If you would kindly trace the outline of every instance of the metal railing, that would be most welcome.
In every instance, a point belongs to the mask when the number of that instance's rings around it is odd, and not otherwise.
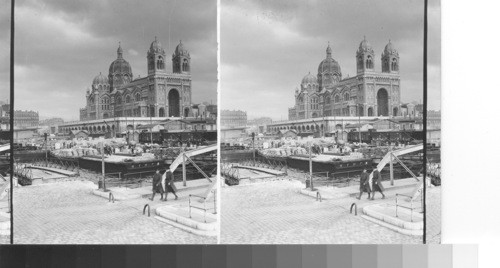
[[[396,206],[396,217],[399,217],[398,212],[398,207],[400,207],[405,208],[410,210],[410,219],[412,223],[413,221],[413,211],[417,209],[422,209],[423,207],[423,198],[421,193],[420,198],[421,196],[420,201],[421,202],[420,206],[414,206],[414,200],[412,196],[403,194],[396,194],[396,200],[395,198]],[[410,206],[408,206],[402,205],[398,203],[398,197],[400,197],[401,196],[407,198],[410,200]],[[422,212],[423,211],[419,212],[422,213]]]
[[[143,209],[143,215],[145,215],[146,207],[148,210],[148,217],[150,217],[150,205],[148,204],[146,204]]]
[[[213,200],[214,198],[213,204],[213,208],[207,208],[206,205],[207,197],[205,196],[196,195],[192,194],[189,195],[189,217],[192,218],[192,208],[198,209],[203,211],[204,217],[204,222],[206,223],[206,212],[213,209],[214,210],[213,214],[217,214],[216,197],[216,189],[212,190],[209,192],[213,192]],[[203,207],[200,207],[192,205],[191,201],[191,197],[195,197],[203,199]]]
[[[288,167],[286,161],[287,160],[279,160],[267,158],[259,156],[256,156],[258,157],[243,159],[238,161],[239,164],[247,166],[251,166],[265,168],[281,171],[283,171],[286,175]]]

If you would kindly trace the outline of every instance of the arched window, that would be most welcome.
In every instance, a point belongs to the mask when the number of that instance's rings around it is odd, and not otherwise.
[[[131,101],[130,95],[127,95],[125,101],[126,99],[126,103],[130,103]]]
[[[366,67],[367,69],[371,69],[373,68],[373,64],[371,56],[368,56],[366,62]]]
[[[344,101],[348,101],[349,99],[349,95],[346,91],[346,93],[344,93]]]
[[[331,101],[331,99],[328,95],[325,99],[325,104],[329,104]]]
[[[373,109],[374,108],[370,107],[368,109],[368,116],[373,116],[374,114],[373,113]]]
[[[141,96],[139,95],[141,94],[137,93],[135,95],[135,101],[138,101],[136,102],[140,101]]]
[[[396,61],[395,57],[392,61],[392,65],[391,67],[392,71],[398,71],[397,59]]]
[[[164,69],[164,62],[162,57],[160,56],[159,55],[157,62],[157,68],[160,69]]]
[[[116,97],[116,102],[119,106],[122,102],[122,100],[121,96],[117,96],[119,97]]]
[[[184,59],[182,65],[182,71],[186,72],[190,71],[188,70],[189,68],[188,60],[186,59]]]
[[[335,98],[335,103],[339,103],[340,101],[340,96],[339,95],[335,95],[335,96],[334,100]]]

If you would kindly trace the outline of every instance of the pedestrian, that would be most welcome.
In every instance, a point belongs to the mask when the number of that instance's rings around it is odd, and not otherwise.
[[[167,201],[167,197],[169,192],[173,193],[175,197],[175,200],[179,199],[176,193],[177,190],[174,184],[174,177],[171,170],[169,169],[168,168],[165,174],[165,197],[164,201]]]
[[[380,173],[377,168],[373,171],[372,188],[372,200],[374,200],[374,196],[377,191],[381,193],[382,195],[382,199],[385,199],[385,194],[382,192],[385,190],[381,182],[382,178]]]
[[[363,193],[363,192],[367,192],[368,196],[368,199],[370,199],[370,194],[369,179],[369,175],[367,172],[366,168],[364,168],[360,178],[360,193],[357,199],[360,200]]]
[[[154,199],[154,197],[156,193],[160,193],[161,195],[160,201],[161,200],[163,200],[163,195],[164,191],[161,183],[162,179],[162,177],[158,169],[156,172],[153,177],[152,187],[153,193],[152,197],[150,199],[152,202]],[[166,200],[166,194],[165,196],[165,202]]]

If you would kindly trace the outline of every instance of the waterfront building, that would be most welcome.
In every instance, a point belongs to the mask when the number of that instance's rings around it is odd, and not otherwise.
[[[39,123],[40,126],[55,126],[59,125],[64,124],[64,120],[61,118],[50,118],[48,119],[40,120]]]
[[[268,117],[258,117],[260,118],[251,119],[253,120],[248,120],[247,125],[255,125],[257,126],[262,125],[266,125],[272,123],[272,118]]]
[[[17,128],[31,128],[35,127],[35,128],[39,126],[39,116],[38,112],[34,111],[21,110],[18,110],[14,111],[14,127]]]
[[[247,114],[245,111],[235,110],[222,110],[221,113],[221,117],[220,121],[221,127],[225,128],[244,127],[247,125]]]
[[[380,59],[381,71],[376,71],[375,51],[365,37],[361,42],[355,56],[357,71],[356,77],[343,77],[341,66],[333,57],[330,45],[326,48],[326,58],[319,63],[317,75],[309,73],[301,80],[300,88],[295,89],[295,105],[289,109],[289,120],[300,120],[312,118],[335,116],[349,117],[358,116],[378,117],[397,116],[401,115],[399,66],[400,62],[399,54],[391,41],[386,45]]]
[[[427,113],[427,128],[428,130],[435,129],[441,129],[441,111],[439,110],[440,111],[429,110]]]

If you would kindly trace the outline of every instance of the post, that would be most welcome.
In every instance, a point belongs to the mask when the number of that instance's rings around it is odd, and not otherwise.
[[[253,153],[253,160],[255,166],[255,134],[256,133],[252,132],[252,145],[253,151],[252,149]]]
[[[359,142],[361,146],[361,131],[360,116],[360,111],[358,107],[358,122],[359,128],[358,127],[359,138]]]
[[[150,112],[149,110],[150,114],[150,127],[151,125],[150,130],[151,144],[153,144],[153,140],[152,127],[152,117],[151,108],[153,107],[150,107]]]
[[[390,177],[390,183],[392,187],[394,184],[394,179],[393,164],[393,160],[392,145],[390,148]]]
[[[104,153],[103,149],[104,147],[104,142],[101,142],[101,153],[102,169],[102,176],[103,186],[103,190],[106,191],[105,180],[105,170]]]
[[[182,165],[183,181],[183,186],[186,186],[186,157],[184,152],[184,148],[182,147],[181,146],[181,151],[183,162],[182,160]],[[173,174],[172,175],[173,177]]]
[[[312,162],[312,153],[311,146],[312,142],[309,142],[309,167],[310,183],[311,191],[315,190],[314,189],[313,184],[313,179],[312,175],[313,173]]]

